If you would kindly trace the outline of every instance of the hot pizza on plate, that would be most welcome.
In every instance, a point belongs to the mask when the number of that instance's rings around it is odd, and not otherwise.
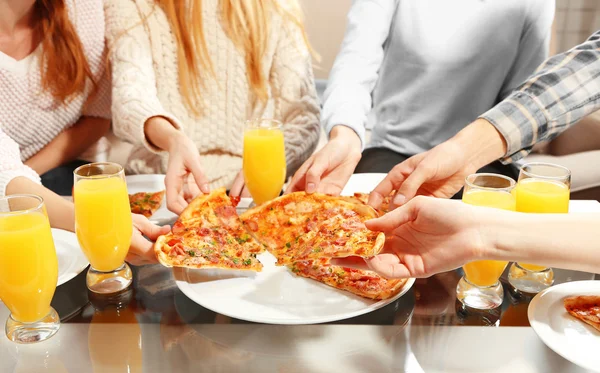
[[[152,193],[142,192],[129,195],[130,208],[132,213],[140,214],[149,219],[160,207],[164,198],[165,190]]]
[[[352,256],[370,257],[379,253],[385,240],[384,233],[369,231],[364,224],[366,220],[378,217],[379,213],[355,197],[336,197],[320,194],[308,194],[301,192],[285,195],[247,211],[238,217],[236,207],[238,200],[232,200],[222,188],[201,196],[193,200],[180,216],[169,234],[160,237],[155,244],[155,252],[163,265],[196,268],[212,268],[243,269],[259,271],[263,268],[256,256],[266,249],[277,258],[277,265],[285,265],[299,276],[311,278],[333,287],[372,299],[386,299],[397,293],[404,286],[405,280],[388,280],[372,272],[338,267],[329,264],[330,258]]]
[[[582,321],[590,325],[600,332],[600,296],[575,296],[564,299],[564,305],[569,314]]]

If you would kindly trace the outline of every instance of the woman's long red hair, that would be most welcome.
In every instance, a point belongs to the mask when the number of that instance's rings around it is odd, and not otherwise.
[[[37,18],[42,39],[42,53],[41,64],[42,78],[41,82],[43,89],[50,92],[57,100],[62,101],[68,100],[73,95],[85,92],[87,78],[91,81],[95,88],[96,83],[82,45],[75,28],[69,19],[68,10],[64,0],[36,0],[36,6]]]

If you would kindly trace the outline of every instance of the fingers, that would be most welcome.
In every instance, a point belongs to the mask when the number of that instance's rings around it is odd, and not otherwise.
[[[341,258],[335,258],[331,259],[330,264],[332,265],[362,270],[370,270],[370,269],[366,262],[364,258],[360,257],[352,256],[353,257]]]
[[[170,231],[170,226],[159,226],[152,223],[146,218],[144,216],[137,214],[133,214],[132,217],[134,226],[142,235],[147,237],[154,242],[159,236],[166,234]]]
[[[315,156],[311,156],[297,171],[292,178],[292,179],[285,191],[284,194],[287,194],[299,191],[304,190],[306,184],[305,180],[306,173],[313,163]]]
[[[388,279],[405,278],[411,277],[411,274],[408,268],[402,263],[397,255],[389,253],[381,254],[371,258],[366,259],[366,262],[369,268],[373,271]]]
[[[186,163],[186,165],[192,174],[197,185],[202,193],[206,194],[210,193],[209,181],[206,177],[202,169],[200,164],[199,157],[194,157],[196,158]]]
[[[409,202],[409,203],[394,210],[378,218],[366,221],[365,224],[367,228],[374,231],[387,232],[393,231],[402,225],[414,220],[417,214],[417,203]]]
[[[169,210],[179,215],[187,205],[187,203],[182,195],[183,184],[183,180],[182,176],[178,175],[176,171],[169,169],[165,178],[165,186],[166,190],[167,206]]]
[[[404,172],[402,171],[406,168],[404,162],[392,168],[388,174],[377,186],[370,194],[368,204],[376,209],[379,209],[385,197],[389,196],[393,191],[398,189],[402,184],[405,179]],[[397,194],[395,198],[402,199]]]
[[[242,191],[244,188],[245,184],[244,179],[243,172],[240,171],[237,175],[230,189],[230,196],[236,197],[241,195]]]
[[[325,157],[316,157],[312,165],[306,173],[305,180],[305,191],[310,194],[316,192],[318,188],[321,181],[321,177],[329,167],[329,160]]]
[[[410,200],[416,196],[418,191],[424,183],[432,179],[433,173],[429,167],[425,166],[421,163],[414,170],[406,179],[398,189],[396,196],[392,201],[392,207],[398,206]]]
[[[132,238],[129,252],[126,258],[126,261],[134,265],[142,265],[157,262],[154,252],[153,247],[153,243],[149,241],[143,237],[139,234],[134,234]]]

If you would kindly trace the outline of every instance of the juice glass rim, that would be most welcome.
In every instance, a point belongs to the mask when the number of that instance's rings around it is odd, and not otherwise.
[[[509,192],[515,188],[518,183],[512,178],[504,175],[492,173],[475,173],[468,175],[465,179],[465,183],[469,188],[474,189],[494,191],[504,191]],[[506,187],[492,187],[480,186],[473,183],[474,182],[469,179],[479,177],[481,176],[486,177],[494,177],[502,179],[509,181],[510,185]]]
[[[549,180],[554,180],[558,181],[563,180],[568,180],[571,176],[571,171],[566,167],[559,165],[551,163],[545,162],[529,162],[524,164],[520,168],[520,172],[527,176],[531,178],[535,178]],[[534,172],[528,171],[524,168],[531,166],[544,166],[563,170],[566,174],[559,176],[541,175]]]
[[[116,177],[120,175],[124,172],[124,168],[120,164],[112,162],[94,162],[90,163],[77,167],[72,173],[77,177],[83,179],[104,179],[109,178]],[[116,167],[117,171],[112,173],[91,175],[83,175],[79,173],[81,169],[93,167],[91,166],[112,166]]]
[[[273,130],[281,130],[281,129],[283,125],[281,121],[275,119],[263,118],[259,118],[255,119],[247,120],[246,123],[245,129],[248,130],[256,129]],[[269,122],[273,125],[267,126],[262,126],[256,124],[261,123],[263,122]]]
[[[0,216],[7,216],[22,215],[42,210],[44,205],[44,199],[40,196],[33,194],[11,194],[11,195],[0,197],[0,204],[4,201],[8,201],[12,199],[26,198],[30,198],[39,201],[39,203],[33,207],[28,208],[24,209],[20,209],[15,211],[5,211],[7,212],[0,211]]]

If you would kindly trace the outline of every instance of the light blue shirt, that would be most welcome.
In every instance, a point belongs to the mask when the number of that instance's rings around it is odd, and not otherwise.
[[[373,128],[370,147],[385,147],[406,155],[413,155],[430,149],[453,136],[477,117],[491,108],[531,75],[547,57],[555,6],[555,0],[355,0],[348,15],[348,24],[344,40],[331,72],[325,93],[322,120],[327,134],[336,125],[344,125],[353,129],[365,144],[365,128]]]

